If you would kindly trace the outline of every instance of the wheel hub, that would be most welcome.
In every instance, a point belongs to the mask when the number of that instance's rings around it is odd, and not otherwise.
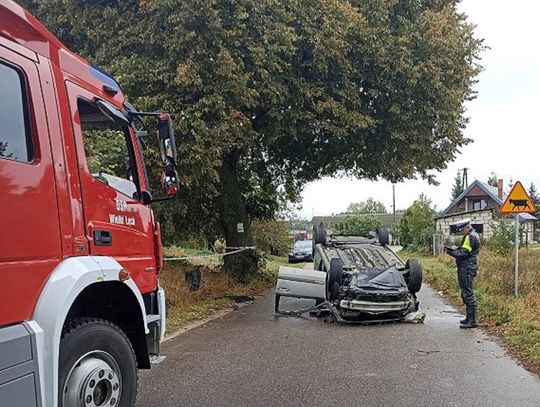
[[[93,352],[82,357],[72,368],[68,375],[64,389],[63,396],[63,407],[100,407],[104,406],[112,407],[118,405],[121,393],[121,379],[118,373],[118,366],[112,357],[104,352]]]

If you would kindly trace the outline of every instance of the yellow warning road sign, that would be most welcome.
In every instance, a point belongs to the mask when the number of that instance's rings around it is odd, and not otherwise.
[[[536,213],[537,210],[535,205],[522,185],[518,180],[513,187],[511,191],[505,201],[500,208],[500,212],[503,214],[514,214],[526,212],[527,213]]]

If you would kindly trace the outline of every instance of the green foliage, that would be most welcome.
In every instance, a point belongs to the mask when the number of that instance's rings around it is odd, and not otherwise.
[[[12,155],[12,153],[8,154],[6,154],[6,152],[8,145],[7,141],[3,142],[4,141],[0,141],[0,157],[10,158]]]
[[[380,225],[380,221],[373,217],[360,214],[354,214],[356,215],[347,216],[344,221],[338,224],[338,229],[339,233],[346,235],[353,235],[362,236],[366,235],[370,232],[375,232]]]
[[[464,187],[462,177],[461,171],[459,169],[458,171],[455,178],[454,179],[454,184],[452,188],[452,192],[451,201],[455,200],[464,191]]]
[[[381,202],[370,197],[365,201],[357,203],[352,203],[347,207],[347,213],[371,214],[378,213],[387,213],[385,205]]]
[[[126,139],[122,131],[106,130],[92,130],[90,131],[84,131],[84,144],[88,167],[92,174],[105,173],[114,175],[120,177],[126,177],[129,167],[129,153],[127,149]]]
[[[416,250],[428,250],[431,244],[432,236],[435,231],[434,220],[433,218],[436,212],[431,200],[427,198],[424,194],[421,194],[417,200],[405,211],[400,221],[399,227],[396,230],[401,245],[409,249],[413,248]]]
[[[498,184],[498,177],[496,173],[492,171],[488,179],[487,183],[492,186],[497,186]]]
[[[173,114],[178,142],[181,192],[173,206],[156,206],[156,215],[163,223],[165,236],[169,242],[189,233],[204,233],[208,238],[225,235],[228,244],[236,238],[233,225],[242,220],[271,218],[279,208],[279,199],[297,200],[304,183],[340,173],[368,179],[381,178],[396,181],[418,176],[432,180],[428,172],[442,170],[468,140],[461,132],[467,123],[463,103],[475,97],[472,86],[479,71],[478,58],[483,46],[473,35],[473,27],[459,11],[455,0],[420,2],[403,1],[263,0],[185,0],[180,2],[168,0],[47,1],[23,0],[19,1],[46,24],[69,47],[116,76],[135,106],[142,110],[164,110]]]
[[[537,209],[537,211],[534,216],[538,216],[538,211],[540,208],[540,196],[533,182],[531,182],[531,184],[529,188],[528,193],[531,198]]]
[[[253,241],[257,248],[268,254],[280,256],[282,255],[286,255],[291,245],[291,239],[289,235],[289,228],[288,224],[282,221],[274,220],[270,220],[266,221],[254,221],[251,226]]]
[[[488,246],[494,251],[501,254],[507,254],[511,251],[514,246],[515,236],[515,227],[513,223],[510,218],[502,217],[493,220],[490,224],[493,231],[492,235],[487,241]]]

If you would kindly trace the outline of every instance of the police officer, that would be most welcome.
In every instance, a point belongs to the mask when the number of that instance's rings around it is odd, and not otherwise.
[[[478,265],[477,257],[480,246],[480,240],[478,235],[472,227],[469,219],[464,219],[453,224],[458,232],[463,236],[460,247],[453,246],[446,248],[447,253],[456,259],[458,279],[462,299],[466,307],[466,318],[460,322],[460,328],[474,328],[478,326],[477,321],[477,303],[473,286],[474,279],[477,275]]]

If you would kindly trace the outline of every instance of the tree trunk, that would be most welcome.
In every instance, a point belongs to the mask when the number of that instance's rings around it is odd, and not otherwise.
[[[237,169],[240,154],[236,151],[232,151],[225,156],[220,171],[220,215],[222,227],[227,247],[225,252],[232,252],[252,245],[249,217],[247,211],[246,203],[242,194],[240,183],[238,178]],[[232,277],[241,282],[247,282],[254,279],[257,274],[258,276],[260,259],[255,250],[247,250],[240,253],[225,256],[224,261],[224,268]]]
[[[227,154],[220,169],[220,217],[228,251],[232,251],[240,247],[251,246],[252,242],[251,237],[249,219],[247,212],[246,204],[243,196],[237,174],[237,169],[239,158],[239,153],[234,151]],[[243,232],[239,231],[243,228]]]

